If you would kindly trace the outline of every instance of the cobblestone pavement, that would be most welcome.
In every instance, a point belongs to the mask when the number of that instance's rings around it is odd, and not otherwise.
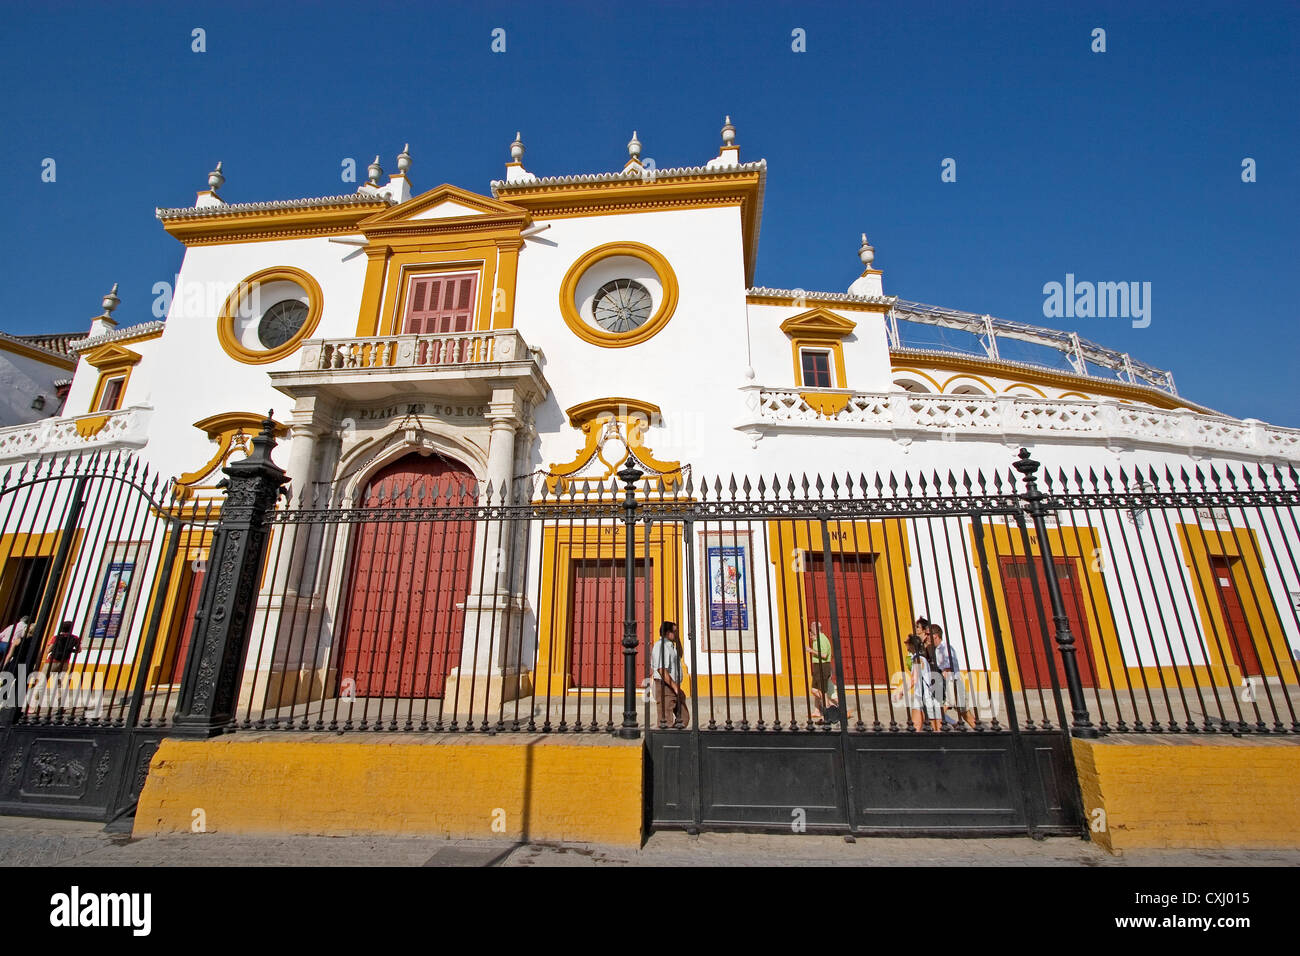
[[[239,836],[217,833],[171,835],[138,839],[104,832],[101,824],[0,816],[0,866],[237,866],[260,865],[352,866],[743,866],[766,865],[805,866],[847,865],[856,866],[992,865],[997,866],[1300,866],[1300,849],[1131,851],[1118,858],[1078,839],[1060,838],[1036,841],[1025,838],[979,839],[862,838],[851,844],[841,837],[814,835],[707,834],[696,837],[674,832],[654,833],[641,850],[593,845],[514,844],[510,842],[411,837],[373,837]]]

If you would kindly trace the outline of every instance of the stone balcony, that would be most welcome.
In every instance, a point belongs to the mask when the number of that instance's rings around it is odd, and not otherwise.
[[[135,404],[119,410],[72,416],[49,418],[33,423],[0,428],[0,463],[14,462],[47,454],[72,454],[120,449],[139,449],[148,442],[148,426],[153,413],[153,405]]]
[[[476,399],[489,393],[494,385],[511,380],[526,392],[543,395],[549,390],[540,369],[544,360],[540,350],[530,347],[514,328],[470,332],[320,339],[306,341],[301,348],[301,363],[297,370],[271,373],[273,385],[293,397],[309,393],[352,403],[406,397],[418,393],[433,393],[453,399]]]
[[[738,427],[756,439],[767,433],[801,429],[829,430],[889,437],[902,441],[925,439],[960,441],[967,438],[993,439],[1007,443],[1038,442],[1082,443],[1109,448],[1149,447],[1198,456],[1222,455],[1290,463],[1300,461],[1300,430],[1267,425],[1259,421],[1125,404],[1112,400],[1041,399],[1006,395],[953,395],[898,392],[868,393],[839,390],[815,391],[750,386],[745,388],[745,421]]]

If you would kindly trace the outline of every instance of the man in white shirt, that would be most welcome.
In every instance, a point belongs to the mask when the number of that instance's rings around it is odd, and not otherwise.
[[[660,727],[685,727],[689,722],[689,712],[681,689],[682,671],[682,650],[676,624],[665,620],[660,627],[660,635],[651,652],[651,673],[656,682]]]
[[[22,641],[28,632],[30,618],[26,614],[16,622],[0,631],[0,666],[7,662],[12,653]]]
[[[930,642],[934,652],[936,666],[943,685],[934,689],[945,710],[951,707],[956,709],[960,718],[966,722],[973,730],[976,726],[973,714],[967,707],[965,688],[960,667],[953,649],[944,637],[942,627],[936,624],[929,624],[928,629]]]

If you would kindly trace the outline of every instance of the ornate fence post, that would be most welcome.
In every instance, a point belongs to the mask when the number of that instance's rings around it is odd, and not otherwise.
[[[636,655],[638,647],[635,596],[635,566],[634,561],[637,502],[635,495],[636,483],[643,475],[630,455],[616,476],[624,483],[624,505],[625,537],[624,560],[625,588],[625,617],[622,644],[624,659],[624,711],[622,724],[618,731],[619,738],[635,739],[640,736],[636,710],[636,688],[637,684]]]
[[[1047,496],[1039,489],[1036,478],[1040,463],[1032,459],[1027,449],[1022,448],[1014,467],[1021,475],[1025,483],[1025,491],[1019,495],[1034,524],[1054,622],[1056,642],[1062,660],[1072,711],[1071,734],[1083,738],[1095,738],[1101,735],[1090,719],[1084,700],[1077,659],[1077,647],[1064,606],[1046,526]]]
[[[260,433],[252,440],[252,452],[244,459],[225,466],[225,500],[211,548],[198,613],[193,649],[187,660],[174,723],[178,733],[206,738],[226,732],[233,726],[239,685],[252,626],[268,535],[268,520],[282,486],[290,479],[271,459],[270,454],[275,445],[275,423],[269,413]]]

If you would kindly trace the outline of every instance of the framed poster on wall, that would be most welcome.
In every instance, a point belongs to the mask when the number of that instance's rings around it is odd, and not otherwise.
[[[130,623],[140,588],[148,546],[143,543],[111,543],[105,547],[100,565],[94,601],[91,607],[88,622],[82,633],[91,640],[111,642],[122,636]]]
[[[703,606],[700,616],[701,646],[704,651],[746,651],[755,649],[751,540],[748,532],[703,532],[700,536],[701,597]]]

